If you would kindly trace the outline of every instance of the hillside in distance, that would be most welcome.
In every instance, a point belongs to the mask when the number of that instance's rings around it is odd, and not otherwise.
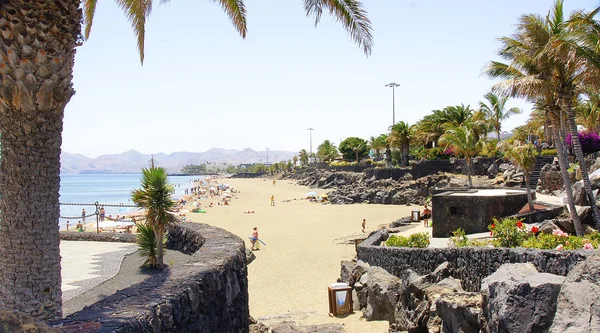
[[[103,155],[96,158],[90,158],[83,155],[70,153],[63,151],[61,157],[61,173],[140,173],[142,167],[147,167],[152,155],[148,154],[143,154],[134,150],[130,150],[120,154],[113,154]],[[258,151],[248,148],[240,150],[213,148],[205,152],[177,152],[170,154],[159,153],[154,155],[154,159],[158,165],[166,168],[169,173],[178,173],[183,166],[190,164],[200,164],[207,163],[223,165],[233,165],[257,163],[267,163],[267,151]],[[269,150],[269,163],[291,160],[298,153],[287,151]]]

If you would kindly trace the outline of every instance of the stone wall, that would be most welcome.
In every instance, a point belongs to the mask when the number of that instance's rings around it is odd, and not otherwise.
[[[414,179],[434,174],[438,172],[444,172],[462,174],[466,174],[466,159],[458,159],[453,163],[449,160],[424,160],[411,163],[411,167],[401,168],[374,168],[366,169],[365,172],[367,178],[375,177],[377,179],[389,179],[398,180],[404,177],[405,173],[410,173]],[[473,160],[471,171],[472,175],[487,175],[487,170],[496,159],[497,158],[480,158]]]
[[[267,173],[239,173],[232,175],[231,178],[258,178],[266,174]]]
[[[527,202],[526,191],[518,191],[508,192],[491,196],[487,195],[483,196],[476,195],[477,190],[473,190],[473,195],[466,194],[461,191],[460,195],[451,191],[438,194],[432,196],[432,220],[434,221],[432,233],[433,237],[449,237],[457,229],[462,228],[467,234],[484,232],[488,232],[488,226],[493,222],[493,218],[508,216],[518,213]]]
[[[181,223],[168,234],[167,247],[191,254],[184,266],[168,271],[167,277],[163,274],[153,276],[140,283],[120,291],[53,324],[59,325],[62,332],[117,332],[141,332],[249,332],[248,286],[245,247],[244,242],[238,237],[222,229],[199,223]]]
[[[368,263],[372,266],[379,266],[393,275],[400,277],[402,272],[407,269],[411,269],[421,275],[429,274],[434,271],[436,267],[443,263],[448,261],[451,276],[462,281],[463,288],[468,291],[479,291],[483,279],[496,271],[502,264],[531,262],[539,271],[564,276],[580,261],[584,260],[595,252],[591,251],[557,251],[515,248],[449,248],[442,249],[434,248],[406,248],[379,246],[380,242],[387,237],[387,232],[377,231],[358,246],[357,259]]]
[[[60,231],[60,239],[68,241],[87,241],[110,242],[114,242],[135,243],[137,239],[137,234],[117,233],[103,232],[98,234],[91,232],[62,231]]]

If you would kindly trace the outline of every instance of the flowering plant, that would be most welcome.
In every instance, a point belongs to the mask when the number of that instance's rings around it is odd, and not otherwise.
[[[600,151],[600,136],[596,133],[592,131],[586,132],[578,132],[579,140],[584,154],[589,154]],[[572,148],[572,137],[570,133],[566,137],[566,143]]]
[[[539,228],[535,226],[531,228],[531,232],[534,234],[537,234],[539,230]]]
[[[519,247],[527,239],[533,235],[528,231],[521,220],[514,218],[507,218],[500,221],[494,218],[494,223],[487,227],[494,238],[493,243],[496,247]]]

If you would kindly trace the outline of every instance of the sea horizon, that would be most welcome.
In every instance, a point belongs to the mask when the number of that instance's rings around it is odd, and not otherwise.
[[[86,215],[94,214],[96,209],[96,201],[100,205],[115,205],[132,206],[131,193],[135,188],[139,188],[142,173],[111,173],[79,174],[61,173],[60,202],[60,212],[59,225],[61,229],[65,229],[68,220],[70,225],[74,225],[81,220],[82,208],[86,210]],[[169,175],[169,182],[174,185],[175,192],[173,198],[178,199],[185,194],[185,189],[192,188],[194,180],[205,178],[202,176],[185,176]],[[137,211],[136,207],[119,207],[105,206],[106,215],[125,215]],[[86,219],[86,223],[97,221],[95,215]]]

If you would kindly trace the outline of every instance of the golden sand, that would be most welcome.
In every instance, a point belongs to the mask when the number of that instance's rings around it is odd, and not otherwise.
[[[259,237],[268,245],[255,252],[257,259],[248,266],[250,315],[269,324],[284,320],[293,320],[301,324],[342,323],[348,332],[387,332],[388,323],[384,321],[367,322],[362,316],[362,311],[340,318],[329,318],[328,313],[327,285],[335,282],[340,274],[340,261],[355,258],[355,247],[347,241],[364,236],[369,232],[407,215],[417,206],[379,205],[356,204],[352,205],[327,205],[301,200],[307,192],[314,191],[322,195],[325,191],[296,185],[294,181],[278,180],[275,187],[270,180],[256,179],[226,179],[220,181],[231,185],[240,191],[230,205],[207,208],[207,214],[186,214],[195,222],[202,222],[226,229],[244,239],[248,248],[250,247],[249,237],[254,226],[258,227]],[[218,198],[199,200],[205,208],[211,201],[216,204]],[[366,218],[367,233],[361,233],[361,222]],[[272,207],[270,203],[271,194],[275,196],[276,205]],[[253,214],[243,214],[248,210],[256,212]]]

